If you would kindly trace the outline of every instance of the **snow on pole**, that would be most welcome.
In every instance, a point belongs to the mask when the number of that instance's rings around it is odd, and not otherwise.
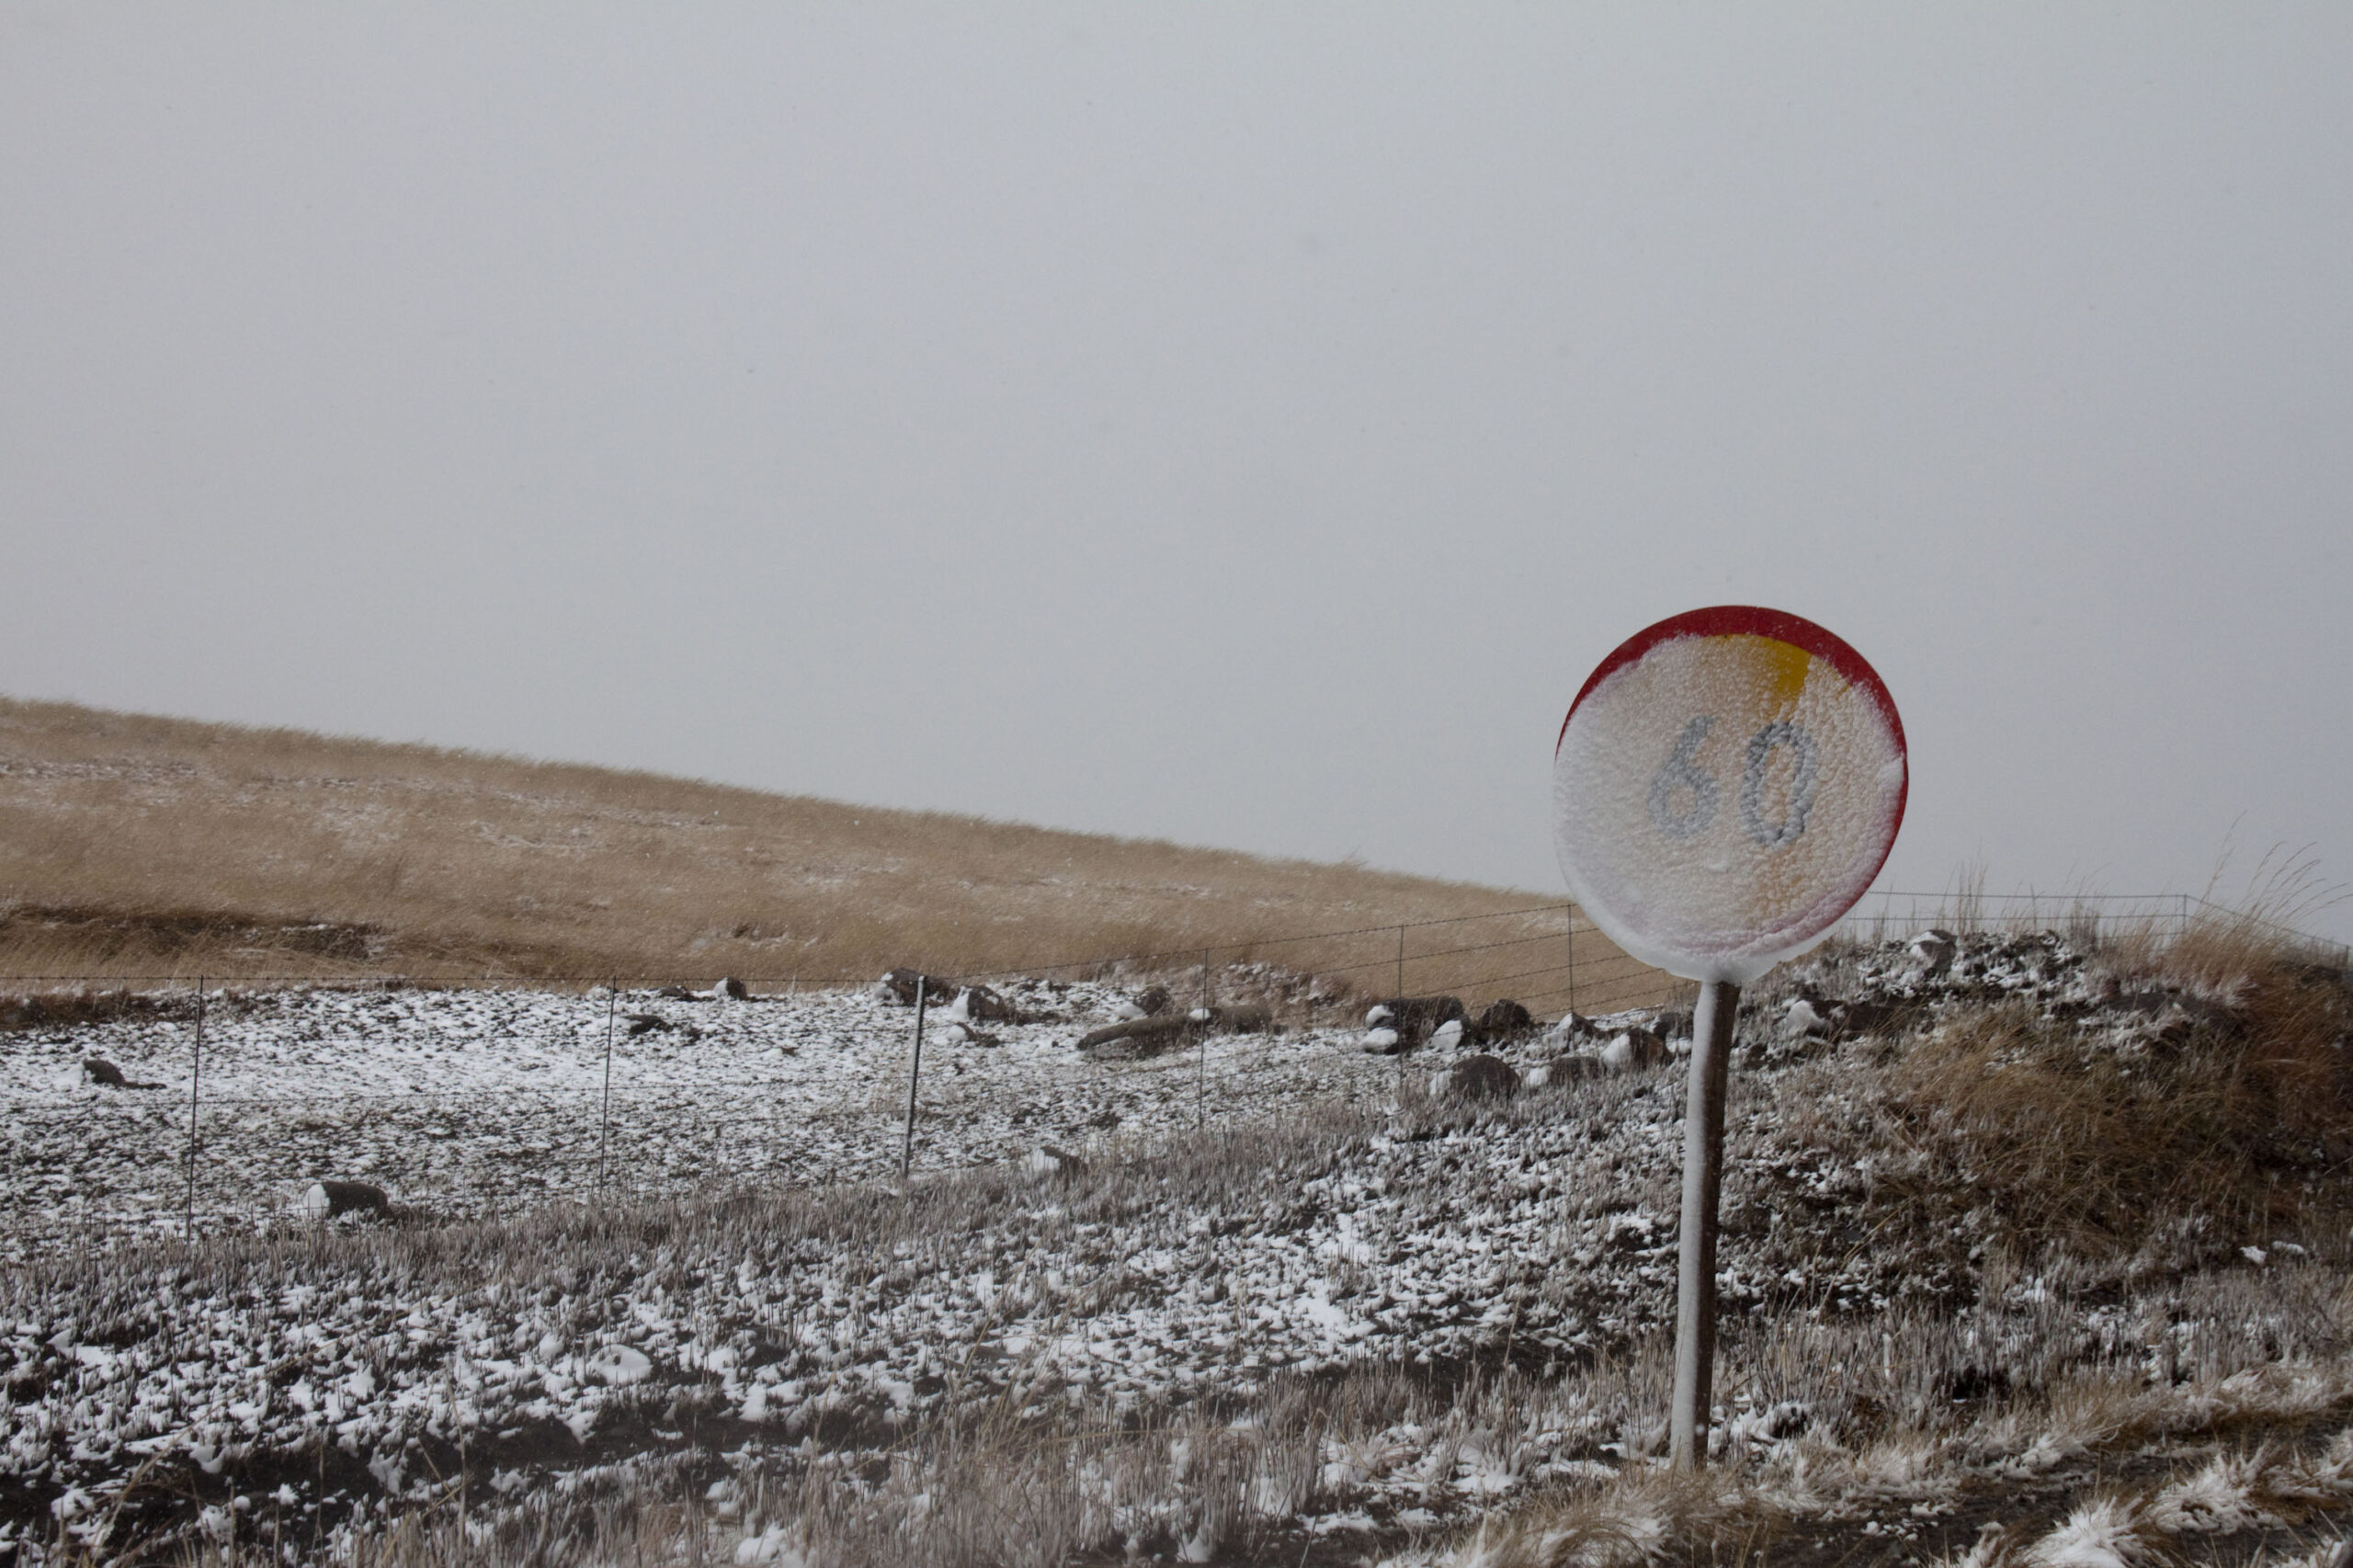
[[[1600,663],[1579,691],[1559,733],[1553,775],[1556,850],[1576,907],[1631,957],[1700,984],[1687,1098],[1672,1456],[1676,1469],[1695,1470],[1705,1459],[1714,1349],[1714,1266],[1725,1087],[1739,988],[1822,939],[1867,891],[1891,850],[1904,808],[1909,772],[1902,724],[1883,683],[1858,652],[1822,627],[1783,611],[1722,605],[1677,615],[1634,634]]]
[[[1704,1455],[1716,1334],[1716,1259],[1728,1067],[1740,987],[1729,982],[1703,982],[1696,1009],[1684,1128],[1686,1155],[1681,1199],[1674,1396],[1670,1419],[1670,1463],[1677,1471],[1694,1471]]]

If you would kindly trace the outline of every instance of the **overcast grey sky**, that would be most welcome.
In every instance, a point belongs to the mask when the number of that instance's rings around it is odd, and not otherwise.
[[[2237,823],[2232,892],[2268,845],[2313,846],[2328,880],[2353,878],[2347,606],[2353,408],[2353,6],[430,6],[21,5],[0,7],[0,691],[651,767],[772,789],[1408,869],[1557,892],[1547,818],[1552,736],[1587,669],[1633,630],[1698,604],[1755,601],[1822,620],[1874,662],[1901,705],[1914,757],[1910,814],[1881,885],[1937,888],[1978,856],[1995,889],[2202,890]]]

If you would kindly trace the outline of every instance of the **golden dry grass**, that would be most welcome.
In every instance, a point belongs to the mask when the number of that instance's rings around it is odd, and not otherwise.
[[[1091,958],[1217,949],[1220,962],[1263,959],[1385,993],[1396,984],[1394,930],[1314,943],[1284,943],[1303,934],[1472,918],[1409,932],[1405,988],[1528,995],[1559,984],[1567,961],[1561,910],[1515,917],[1541,896],[1366,869],[772,794],[674,778],[497,756],[0,699],[0,976],[311,976],[388,971],[442,981],[639,976],[705,981],[725,974],[784,983],[865,980],[894,963],[965,976]],[[1670,989],[1579,922],[1580,1005],[1651,1000]]]
[[[2022,1237],[2100,1255],[2145,1233],[2152,1216],[2209,1216],[2259,1233],[2290,1225],[2323,1172],[2337,1199],[2353,1154],[2353,1074],[2342,1045],[2353,1025],[2353,997],[2339,970],[2309,964],[2296,944],[2219,919],[2154,958],[2110,954],[2109,980],[2128,1000],[2141,983],[2159,977],[2190,987],[2188,1006],[2170,1006],[2120,1041],[2013,1002],[1966,1011],[1921,1037],[1887,1067],[1881,1138],[1892,1153],[1933,1145],[1960,1157],[1960,1170],[1937,1169],[1934,1185],[1976,1184],[1994,1198]]]

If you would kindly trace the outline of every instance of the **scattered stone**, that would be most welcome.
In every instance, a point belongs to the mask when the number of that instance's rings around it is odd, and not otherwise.
[[[1195,1027],[1182,1015],[1164,1014],[1134,1019],[1123,1020],[1092,1030],[1077,1041],[1076,1050],[1095,1054],[1101,1060],[1136,1060],[1157,1054],[1189,1039]]]
[[[1630,1029],[1618,1034],[1600,1051],[1600,1061],[1611,1071],[1623,1072],[1651,1069],[1665,1064],[1669,1055],[1664,1041],[1655,1034],[1646,1029]]]
[[[1213,1030],[1233,1033],[1269,1032],[1272,1028],[1271,1008],[1261,1005],[1239,1005],[1196,1008],[1188,1013],[1165,1012],[1138,1018],[1119,1020],[1089,1032],[1077,1041],[1077,1050],[1097,1053],[1101,1060],[1131,1060],[1154,1055]]]
[[[701,1031],[691,1025],[654,1013],[631,1012],[620,1015],[629,1024],[628,1033],[632,1040],[655,1031],[682,1033],[690,1040],[700,1039]]]
[[[1781,1034],[1791,1039],[1802,1039],[1829,1033],[1830,1025],[1810,998],[1800,996],[1790,1000],[1785,1010],[1781,1025]]]
[[[748,1000],[750,995],[747,985],[743,981],[731,977],[723,977],[717,982],[711,993],[712,1000]]]
[[[1430,1040],[1436,1031],[1451,1021],[1468,1026],[1469,1017],[1458,997],[1444,996],[1415,998],[1397,997],[1376,1003],[1366,1014],[1368,1032],[1363,1048],[1370,1053],[1387,1054],[1414,1050]],[[1398,1038],[1392,1043],[1375,1047],[1370,1036],[1382,1032],[1392,1033]]]
[[[1928,928],[1912,937],[1907,945],[1923,977],[1940,974],[1948,969],[1958,950],[1958,940],[1953,933],[1940,928]]]
[[[1362,1039],[1361,1049],[1366,1054],[1383,1055],[1399,1054],[1404,1050],[1403,1038],[1397,1029],[1385,1027],[1376,1027],[1367,1030]]]
[[[1479,1101],[1508,1098],[1522,1087],[1519,1074],[1502,1059],[1483,1053],[1469,1056],[1432,1076],[1431,1092],[1435,1097]]]
[[[1500,999],[1491,1003],[1480,1012],[1475,1021],[1475,1037],[1482,1040],[1508,1040],[1532,1031],[1537,1024],[1529,1009],[1516,1000]]]
[[[922,986],[929,1003],[938,1005],[954,996],[961,988],[952,983],[911,968],[896,967],[879,978],[876,983],[876,994],[909,1006],[915,1005],[918,984]]]
[[[138,1090],[156,1090],[165,1087],[160,1083],[129,1080],[118,1065],[102,1058],[91,1057],[83,1062],[83,1070],[86,1081],[103,1086]]]
[[[1590,1019],[1571,1010],[1544,1031],[1540,1043],[1557,1051],[1567,1051],[1577,1040],[1592,1036],[1594,1029]]]
[[[642,1352],[627,1346],[613,1345],[601,1347],[587,1358],[585,1369],[609,1386],[630,1385],[644,1381],[652,1375],[652,1361]]]
[[[369,1183],[323,1178],[311,1185],[301,1202],[301,1210],[312,1217],[324,1220],[352,1212],[369,1212],[389,1217],[391,1210],[387,1195],[381,1187]]]
[[[1393,1025],[1418,1040],[1426,1040],[1434,1030],[1447,1021],[1468,1019],[1468,1013],[1458,997],[1449,996],[1389,998],[1377,1005],[1386,1009]]]
[[[1439,1025],[1431,1034],[1427,1043],[1439,1051],[1451,1051],[1460,1049],[1465,1037],[1465,1021],[1456,1017]]]
[[[1170,1005],[1171,997],[1167,986],[1155,983],[1146,987],[1136,994],[1133,1002],[1142,1016],[1153,1016],[1165,1011]]]
[[[985,985],[974,985],[960,988],[949,1010],[951,1016],[974,1022],[1020,1023],[1026,1021],[1019,1009]]]

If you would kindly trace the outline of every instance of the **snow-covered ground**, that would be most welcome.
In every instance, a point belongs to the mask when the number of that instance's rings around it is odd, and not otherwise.
[[[1282,1520],[1290,1562],[1326,1538],[1383,1549],[1631,1468],[1658,1442],[1657,1347],[1672,1310],[1681,1073],[1632,1049],[1633,1016],[1507,1047],[1534,1085],[1502,1105],[1433,1098],[1444,1058],[1368,1056],[1353,1028],[1228,1037],[1139,1062],[1083,1059],[1071,1041],[1129,1001],[1116,987],[1036,987],[1013,998],[1054,1017],[1025,1026],[938,1024],[926,1043],[916,1182],[891,1184],[912,1010],[862,992],[753,1003],[619,998],[608,1185],[614,1193],[705,1195],[676,1206],[594,1203],[607,999],[500,993],[293,993],[238,999],[207,1017],[199,1245],[57,1246],[92,1220],[176,1234],[190,1020],[132,1019],[6,1038],[16,1265],[0,1278],[0,1336],[12,1357],[0,1423],[0,1551],[28,1549],[58,1528],[109,1550],[148,1529],[313,1544],[466,1490],[473,1521],[635,1479],[692,1493],[742,1533],[740,1562],[790,1561],[807,1477],[913,1531],[947,1496],[920,1444],[968,1419],[1157,1433],[1158,1489],[1114,1483],[1108,1457],[1075,1477],[1094,1522],[1086,1547],[1210,1552],[1244,1515]],[[1926,1433],[1993,1386],[2050,1387],[2071,1368],[2122,1366],[2216,1390],[2252,1365],[2286,1367],[2305,1420],[2353,1399],[2347,1367],[2294,1372],[2336,1346],[2325,1319],[2231,1282],[2186,1290],[2186,1268],[2316,1269],[2336,1239],[2272,1230],[2244,1265],[2220,1232],[2091,1291],[2014,1266],[1986,1283],[1999,1221],[1977,1177],[1950,1178],[1933,1139],[1904,1131],[1893,1146],[1853,1132],[1893,1040],[1993,1008],[2109,1055],[2178,1049],[2188,1030],[2236,1028],[2228,996],[2099,971],[2055,938],[1887,947],[1788,974],[1744,1019],[1726,1197],[1724,1456],[1890,1544],[1923,1542],[1968,1506],[1963,1474],[2056,1484],[2099,1465],[2101,1438],[2026,1428],[1898,1484],[1846,1438],[1906,1413]],[[285,1210],[319,1176],[376,1180],[419,1214],[317,1228]],[[1199,1481],[1207,1435],[1257,1442],[1227,1514]],[[93,1054],[165,1089],[93,1089],[76,1081]],[[1267,1400],[1314,1412],[1277,1435]],[[1837,1459],[1861,1492],[1826,1490]],[[1041,1145],[1085,1162],[1048,1171]]]
[[[212,1233],[288,1212],[321,1177],[369,1181],[398,1202],[449,1218],[514,1214],[549,1199],[681,1193],[733,1185],[844,1182],[896,1173],[901,1152],[913,1011],[862,990],[745,1001],[502,991],[316,990],[216,995],[206,1007],[197,1109],[196,1223]],[[923,1065],[915,1168],[930,1172],[1029,1155],[1042,1144],[1077,1153],[1113,1135],[1156,1135],[1209,1117],[1279,1115],[1289,1107],[1390,1092],[1398,1067],[1358,1052],[1352,1032],[1211,1037],[1206,1056],[1189,1048],[1142,1062],[1083,1062],[1071,1043],[1127,999],[1109,986],[1037,984],[1008,994],[1042,1022],[968,1028],[943,1009],[931,1010]],[[9,1154],[0,1190],[6,1256],[18,1258],[85,1236],[182,1233],[188,1199],[187,1164],[197,1023],[189,1015],[0,1035],[0,1131]],[[82,1063],[96,1055],[150,1090],[93,1085]],[[609,1132],[605,1114],[609,1019]]]

